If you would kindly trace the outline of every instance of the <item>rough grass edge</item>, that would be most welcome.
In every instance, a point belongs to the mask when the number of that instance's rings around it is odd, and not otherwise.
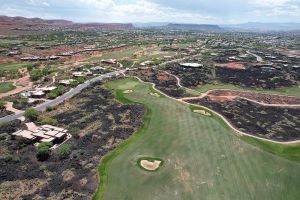
[[[95,200],[100,200],[104,199],[104,197],[107,185],[108,179],[108,175],[110,170],[110,166],[113,160],[125,150],[131,144],[138,140],[143,134],[149,125],[150,119],[151,119],[152,111],[149,107],[144,104],[138,103],[139,102],[134,102],[128,99],[125,102],[135,103],[141,105],[145,106],[145,113],[143,117],[142,124],[142,125],[131,137],[124,141],[117,147],[111,152],[103,157],[100,161],[99,167],[98,170],[99,184],[97,190],[92,199]],[[118,97],[115,92],[115,97],[116,97],[118,101],[122,102],[127,98],[123,95],[120,95],[120,91]],[[121,97],[121,99],[117,98]]]
[[[204,110],[211,114],[211,116],[207,116],[205,117],[210,117],[215,119],[217,121],[225,128],[233,132],[235,136],[236,136],[245,142],[271,154],[293,161],[300,162],[300,143],[294,144],[279,144],[261,140],[248,136],[240,135],[236,134],[224,120],[217,115],[215,114],[205,107],[201,106],[190,105],[189,107],[192,112],[193,112],[200,109]]]

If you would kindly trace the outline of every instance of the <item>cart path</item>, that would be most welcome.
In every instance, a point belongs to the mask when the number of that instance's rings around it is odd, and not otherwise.
[[[300,104],[273,104],[263,103],[246,97],[236,96],[235,97],[235,98],[239,98],[247,100],[254,103],[259,104],[263,106],[272,107],[291,107],[300,108]],[[198,96],[194,97],[187,97],[178,99],[178,100],[183,101],[187,100],[200,99],[207,97],[211,92],[220,91],[231,91],[242,92],[241,90],[223,89],[211,89],[213,90],[209,90],[204,93],[202,93]],[[177,84],[180,87],[185,89],[192,90],[192,89],[186,87],[181,85],[181,79],[177,76],[170,73],[166,71],[163,71],[163,72],[176,78]],[[270,95],[280,97],[288,97],[297,98],[293,96],[278,95],[276,94],[271,94],[260,92],[252,92],[254,93]],[[251,91],[247,91],[247,92],[252,93]]]
[[[159,93],[171,99],[184,104],[188,105],[192,105],[198,107],[202,107],[208,110],[212,113],[216,115],[222,119],[236,134],[242,136],[246,136],[269,142],[280,144],[296,144],[300,143],[300,139],[298,140],[282,142],[264,138],[256,136],[253,135],[239,130],[230,123],[224,116],[217,112],[209,108],[195,104],[190,103],[183,101],[184,100],[174,98],[164,93],[156,88],[156,84],[151,82],[146,82],[140,79],[139,77],[135,76],[126,76],[129,77],[133,77],[143,83],[147,83],[151,84],[153,89]]]

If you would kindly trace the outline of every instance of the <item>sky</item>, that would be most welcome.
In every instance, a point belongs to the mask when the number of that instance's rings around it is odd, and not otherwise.
[[[300,22],[300,0],[0,0],[0,15],[31,17],[38,17],[46,19],[65,19],[77,22],[145,22],[164,22],[208,24],[233,24],[249,22]]]

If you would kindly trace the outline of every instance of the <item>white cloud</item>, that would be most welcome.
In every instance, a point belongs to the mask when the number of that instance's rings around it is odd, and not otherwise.
[[[0,14],[13,16],[14,15],[41,17],[62,18],[82,22],[168,22],[191,23],[225,23],[236,22],[259,21],[286,21],[299,22],[300,18],[300,0],[214,0],[216,1],[208,0],[22,0],[0,0],[5,2],[0,4]]]
[[[115,2],[113,1],[115,0],[80,0],[80,2],[92,8],[94,8],[101,9],[101,10],[109,8],[109,7],[116,6]]]
[[[38,13],[23,9],[10,7],[8,6],[2,6],[4,7],[0,7],[1,11],[1,15],[12,16],[21,16],[29,18],[33,18],[38,17],[46,19],[57,19],[60,17],[46,13]]]
[[[256,6],[263,7],[275,7],[284,6],[292,1],[290,0],[254,0],[253,2]]]
[[[150,2],[146,0],[140,0],[133,3],[120,5],[114,4],[110,9],[107,14],[112,19],[120,21],[120,20],[129,22],[129,21],[154,22],[159,21],[184,22],[197,23],[201,23],[206,22],[214,18],[210,16],[204,16],[200,14],[191,12],[184,11],[176,9],[169,7],[165,7],[158,4]]]
[[[253,4],[254,3],[256,7],[251,13],[257,16],[261,17],[265,17],[282,16],[291,17],[300,16],[300,11],[299,2],[296,1],[298,0],[254,0]]]
[[[47,2],[46,2],[41,3],[45,6],[50,7],[50,4]]]

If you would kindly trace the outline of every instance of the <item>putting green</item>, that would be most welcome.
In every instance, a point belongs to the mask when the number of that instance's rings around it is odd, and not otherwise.
[[[165,97],[159,98],[149,95],[150,85],[139,83],[132,79],[113,81],[107,85],[117,91],[124,90],[131,90],[135,92],[123,95],[131,101],[142,103],[150,110],[145,118],[146,125],[128,141],[124,143],[115,151],[104,159],[100,166],[101,183],[94,199],[118,200],[159,199],[157,200],[208,199],[212,200],[225,199],[231,200],[250,199],[294,200],[300,198],[300,164],[269,153],[247,143],[233,134],[232,130],[226,127],[219,120],[192,112],[190,107]],[[165,165],[153,174],[140,169],[136,165],[137,160],[144,155],[163,158]]]

